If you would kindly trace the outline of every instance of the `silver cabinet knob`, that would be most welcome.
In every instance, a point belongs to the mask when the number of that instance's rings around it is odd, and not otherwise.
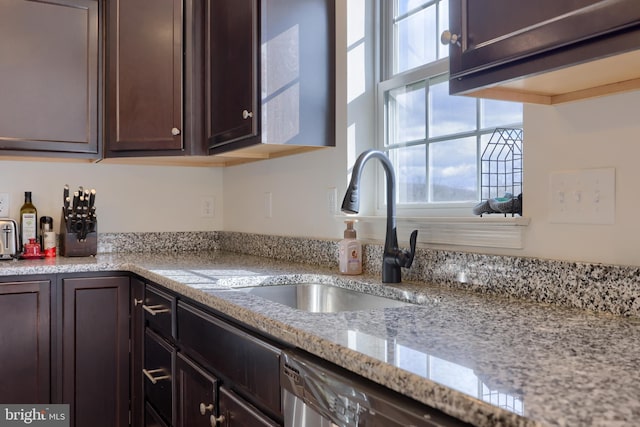
[[[201,402],[199,406],[200,411],[201,415],[205,415],[207,411],[211,411],[212,412],[214,408],[214,406],[213,404],[205,405],[205,403]]]
[[[181,131],[177,128],[176,127],[172,128],[171,132],[173,136],[175,136],[180,135]]]
[[[211,427],[216,427],[216,426],[218,422],[222,425],[223,422],[224,424],[225,418],[223,415],[216,417],[213,415],[210,416],[210,421]]]
[[[449,30],[445,30],[441,35],[440,42],[445,45],[451,44],[454,45],[461,46],[460,41],[459,41],[461,37],[460,35],[451,33]]]
[[[249,110],[243,110],[242,115],[243,119],[247,120],[245,119],[251,118],[253,117],[253,113],[248,111]]]

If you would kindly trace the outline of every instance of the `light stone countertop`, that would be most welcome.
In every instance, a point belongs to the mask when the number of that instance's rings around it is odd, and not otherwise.
[[[354,372],[458,418],[479,426],[633,426],[640,422],[640,319],[587,311],[469,292],[425,283],[381,284],[377,276],[338,276],[335,270],[278,261],[267,258],[221,252],[167,254],[107,254],[86,258],[58,258],[50,260],[0,262],[0,276],[108,271],[128,271],[189,297],[277,339],[308,351]],[[231,288],[247,286],[306,282],[311,281],[328,283],[418,303],[407,307],[331,314],[302,312]]]

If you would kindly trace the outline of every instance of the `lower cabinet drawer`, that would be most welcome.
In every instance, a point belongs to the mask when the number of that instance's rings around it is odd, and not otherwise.
[[[175,338],[174,331],[176,298],[162,291],[151,285],[146,285],[145,290],[144,302],[143,306],[146,325],[151,329],[168,339]]]
[[[152,405],[155,410],[169,425],[173,423],[173,392],[172,387],[176,352],[174,348],[163,340],[160,336],[147,329],[145,333],[144,363],[143,374],[145,378],[144,388],[146,401]]]
[[[179,300],[177,310],[178,340],[179,344],[187,354],[192,353],[197,360],[202,360],[230,381],[232,387],[254,401],[252,403],[265,408],[276,414],[281,414],[281,401],[279,375],[279,368],[280,349],[226,322]]]

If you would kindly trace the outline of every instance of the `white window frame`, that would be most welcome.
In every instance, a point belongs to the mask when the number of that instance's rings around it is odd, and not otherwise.
[[[447,245],[475,246],[520,249],[524,247],[522,226],[528,225],[530,219],[517,216],[487,215],[479,217],[472,214],[472,207],[479,202],[461,202],[457,203],[436,203],[396,206],[399,237],[402,229],[421,229],[419,241],[423,242]],[[385,152],[389,151],[385,145],[386,129],[385,98],[387,91],[441,75],[448,74],[449,68],[448,56],[424,66],[411,69],[389,78],[393,65],[392,47],[393,39],[391,35],[393,23],[387,18],[393,15],[393,0],[377,0],[377,10],[378,32],[376,36],[378,49],[376,96],[376,148]],[[386,214],[385,175],[377,170],[376,210],[375,217],[361,218],[365,221],[379,222]],[[478,170],[478,180],[480,180],[480,170]],[[383,12],[382,7],[390,9]]]

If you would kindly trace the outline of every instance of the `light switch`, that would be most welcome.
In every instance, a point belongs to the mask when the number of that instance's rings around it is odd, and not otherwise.
[[[587,169],[568,171],[551,172],[549,184],[549,222],[554,223],[599,224],[615,224],[615,168],[599,168],[597,169]]]

